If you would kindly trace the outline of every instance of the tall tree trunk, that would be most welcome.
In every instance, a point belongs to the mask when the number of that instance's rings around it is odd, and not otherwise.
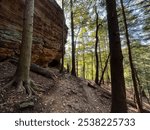
[[[83,78],[85,79],[86,78],[85,69],[85,62],[84,61],[86,60],[83,59]],[[82,57],[84,58],[84,56]]]
[[[25,3],[24,20],[23,27],[22,42],[21,46],[19,62],[17,70],[17,77],[26,82],[30,81],[29,80],[29,76],[31,60],[31,55],[32,43],[33,27],[34,8],[34,0],[26,0]]]
[[[94,62],[94,56],[93,51],[91,51],[92,55],[92,80],[94,80],[94,64],[93,66]]]
[[[99,84],[100,86],[102,82],[104,78],[103,79],[104,75],[104,74],[107,68],[110,56],[110,54],[109,54],[106,60],[104,68],[102,71],[102,73]]]
[[[106,77],[107,75],[107,83],[109,84],[110,83],[110,79],[109,70],[108,65],[106,69],[107,69],[106,72],[107,70],[106,75],[107,73]]]
[[[64,18],[63,19],[63,23],[62,36],[62,57],[61,62],[62,60],[61,65],[60,72],[62,73],[64,69],[64,56],[65,50],[64,43],[65,45],[64,36],[64,32],[65,26],[64,28],[65,24],[65,20],[64,9],[64,0],[62,0],[62,7]]]
[[[105,53],[106,57],[108,55],[110,55],[110,53],[108,49],[109,48],[108,45],[108,32],[106,32],[106,35],[104,39],[105,47]],[[107,80],[106,80],[109,85],[110,81],[109,70],[110,72],[109,67],[107,64],[106,72],[106,76]],[[108,63],[109,65],[109,61],[110,61],[109,59]],[[107,52],[108,52],[108,53],[107,54]],[[110,56],[109,57],[110,59]]]
[[[69,74],[70,70],[70,66],[68,62],[67,64],[67,71]]]
[[[83,70],[83,78],[85,79],[86,78],[85,73],[85,49],[84,40],[83,42],[83,51],[82,58]]]
[[[110,52],[110,58],[111,76],[111,83],[112,99],[111,112],[127,112],[126,96],[125,85],[124,75],[123,68],[123,58],[122,54],[120,38],[118,22],[116,8],[116,1],[114,0],[106,0],[107,12],[108,28],[109,34]]]
[[[19,92],[21,92],[25,90],[29,95],[29,97],[33,95],[31,94],[35,94],[35,91],[45,91],[40,87],[42,86],[37,85],[31,80],[30,79],[29,73],[30,73],[31,55],[32,45],[33,27],[34,8],[34,0],[26,0],[25,2],[25,6],[24,17],[23,26],[22,41],[20,51],[20,56],[17,68],[15,75],[11,81],[5,86],[4,87],[4,88],[8,87],[12,85],[15,85],[18,89]]]
[[[79,57],[78,54],[79,56],[78,52],[77,50],[76,55],[76,72],[77,78],[79,73],[78,69],[79,65],[79,60],[78,62],[79,59],[77,58]]]
[[[148,85],[148,81],[147,83],[147,85],[148,97],[149,95],[148,99],[149,105],[150,103],[150,89]]]
[[[143,60],[144,70],[146,83],[147,88],[145,89],[149,90],[148,89],[149,84],[148,86],[148,80],[146,74],[146,69],[145,62]],[[146,98],[148,103],[150,104],[150,99],[146,93],[145,92],[143,87],[142,92],[142,97],[145,97]],[[150,96],[150,95],[149,94],[149,96]]]
[[[75,49],[74,36],[74,24],[73,11],[73,2],[74,1],[70,0],[70,4],[71,14],[71,32],[72,46],[72,69],[71,74],[74,76],[76,76],[75,61]]]
[[[144,88],[142,86],[139,78],[137,73],[136,69],[134,69],[135,75],[136,80],[139,87],[139,91],[138,96],[139,94],[140,101],[141,105],[140,103],[142,109],[141,113],[143,110],[143,96],[147,96],[146,95],[144,91]],[[138,106],[138,108],[139,108],[139,107]],[[139,110],[139,112],[140,112],[140,111]]]
[[[99,64],[98,51],[97,53],[99,39],[98,35],[99,27],[99,22],[98,24],[99,20],[96,4],[95,6],[96,20],[96,32],[95,39],[96,37],[95,46],[95,52],[96,64],[96,68],[95,79],[95,83],[98,84],[99,78]]]
[[[101,54],[101,47],[99,42],[99,61],[101,70],[100,73],[102,76],[103,70],[102,57]],[[101,81],[102,84],[104,84],[104,76],[100,77],[102,78]]]
[[[76,75],[78,78],[79,74],[79,69],[78,71],[79,64],[78,66],[79,63],[78,58],[79,60],[78,54],[79,56],[78,51],[77,49],[76,56]],[[81,28],[80,26],[77,32],[76,37],[76,38],[74,42],[75,44],[75,48],[76,48],[78,36],[80,32]]]
[[[136,79],[136,75],[135,72],[136,74],[135,70],[132,58],[132,54],[131,50],[129,37],[128,28],[126,17],[125,10],[124,9],[123,0],[120,0],[121,4],[123,17],[125,29],[125,33],[127,42],[128,52],[129,60],[131,71],[132,78],[135,94],[136,100],[138,108],[138,111],[141,112],[143,111],[142,106],[139,95],[138,87]]]
[[[19,87],[23,86],[20,84],[23,84],[26,88],[27,86],[28,93],[31,94],[31,90],[29,89],[30,83],[30,79],[29,75],[30,69],[31,60],[32,44],[33,27],[34,8],[34,0],[26,0],[25,3],[24,20],[23,27],[22,42],[20,51],[20,55],[19,62],[16,73],[17,82],[18,82],[20,86]]]

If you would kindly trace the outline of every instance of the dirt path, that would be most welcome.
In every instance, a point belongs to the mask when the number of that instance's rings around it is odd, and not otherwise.
[[[33,107],[27,107],[23,109],[20,109],[16,108],[16,104],[21,104],[19,103],[25,100],[26,100],[27,96],[26,94],[19,94],[17,93],[15,88],[12,87],[8,90],[3,93],[0,93],[0,112],[46,112],[50,113],[51,112],[55,113],[59,112],[64,113],[90,113],[101,112],[106,113],[110,112],[111,100],[111,95],[107,87],[109,86],[101,86],[103,87],[97,86],[96,89],[95,89],[87,85],[87,80],[79,78],[72,76],[68,73],[64,74],[60,74],[58,69],[54,68],[50,68],[50,70],[57,76],[56,80],[49,79],[47,78],[32,72],[30,73],[31,77],[36,83],[41,85],[47,91],[43,93],[38,93],[38,95],[34,97],[32,102],[34,102],[34,103]],[[8,81],[8,77],[13,76],[14,73],[17,67],[8,62],[3,62],[5,63],[0,63],[0,87],[4,86]],[[132,111],[134,110],[130,111],[128,112],[134,112]]]
[[[83,88],[87,97],[88,100],[91,105],[96,108],[96,111],[94,112],[102,112],[100,108],[100,107],[99,103],[98,98],[93,90],[94,89],[87,86],[83,86]]]
[[[80,79],[68,75],[64,75],[64,77],[61,77],[57,82],[54,87],[50,90],[48,94],[43,96],[42,101],[45,106],[45,110],[44,111],[46,110],[50,112],[102,112],[101,108],[101,104],[99,103],[99,99],[96,95],[93,89],[87,86],[85,82],[84,82]]]

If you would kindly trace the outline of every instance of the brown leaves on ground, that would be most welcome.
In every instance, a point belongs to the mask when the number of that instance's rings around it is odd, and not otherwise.
[[[96,86],[92,87],[88,86],[89,81],[79,78],[74,77],[67,73],[63,74],[60,74],[58,69],[54,68],[51,68],[48,70],[55,74],[55,80],[51,79],[49,79],[38,74],[32,72],[30,73],[31,77],[32,80],[37,84],[41,85],[45,91],[46,92],[39,92],[38,95],[33,96],[29,98],[25,93],[18,93],[14,87],[13,86],[6,90],[0,92],[0,112],[49,112],[76,112],[76,113],[80,112],[85,113],[85,112],[92,113],[99,112],[97,113],[106,112],[110,112],[111,100],[111,96],[108,85],[102,87]],[[10,78],[14,75],[16,68],[17,67],[13,65],[7,61],[5,62],[1,62],[0,65],[0,88],[2,88],[5,84],[9,82]],[[130,105],[129,104],[130,111],[128,112],[136,112],[136,109]]]

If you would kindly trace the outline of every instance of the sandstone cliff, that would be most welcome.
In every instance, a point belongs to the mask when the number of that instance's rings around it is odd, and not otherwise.
[[[32,62],[38,64],[42,66],[46,66],[51,62],[55,61],[59,61],[61,57],[62,43],[63,22],[64,18],[63,12],[61,9],[54,0],[35,0],[35,5],[34,26],[33,38],[32,57]],[[18,56],[19,52],[19,47],[21,42],[22,36],[23,14],[24,4],[24,0],[0,0],[0,60],[4,59],[5,58],[14,56]],[[65,36],[64,38],[66,39],[67,29],[66,25],[64,30]]]

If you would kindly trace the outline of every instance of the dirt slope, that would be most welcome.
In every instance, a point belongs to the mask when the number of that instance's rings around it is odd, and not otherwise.
[[[111,98],[111,96],[109,92],[103,88],[97,86],[97,88],[95,89],[91,87],[88,86],[88,81],[83,79],[74,77],[67,73],[63,74],[60,74],[58,69],[54,68],[50,68],[49,71],[54,74],[55,79],[49,79],[35,73],[31,72],[31,78],[38,84],[42,85],[45,91],[44,93],[39,93],[31,98],[28,98],[26,94],[24,93],[20,93],[16,92],[16,87],[15,89],[12,85],[9,89],[0,92],[0,112],[53,112],[79,112],[83,113],[88,112],[93,113],[98,112],[110,112]],[[7,61],[0,63],[0,88],[1,88],[9,81],[11,76],[13,76],[15,72],[16,66],[15,66]],[[133,108],[131,112],[135,111]]]

